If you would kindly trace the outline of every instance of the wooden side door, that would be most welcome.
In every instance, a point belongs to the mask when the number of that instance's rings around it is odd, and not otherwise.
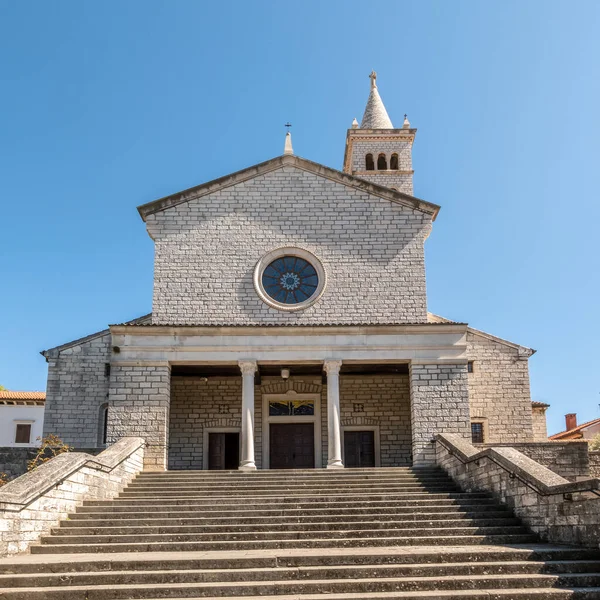
[[[226,440],[225,433],[209,433],[209,449],[208,470],[221,470],[225,469],[226,452],[226,446],[225,442]]]
[[[375,456],[374,431],[344,431],[344,466],[350,468],[367,468],[375,466]]]

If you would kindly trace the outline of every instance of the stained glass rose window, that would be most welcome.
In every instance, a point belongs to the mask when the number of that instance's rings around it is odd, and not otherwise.
[[[326,273],[320,261],[313,255],[304,249],[290,247],[274,250],[261,258],[256,265],[254,273],[254,283],[256,291],[262,300],[271,307],[284,311],[294,311],[301,310],[315,303],[324,292],[326,280]]]
[[[318,274],[312,264],[302,258],[295,256],[285,256],[272,261],[265,269],[262,275],[263,288],[272,299],[283,304],[297,304],[305,301],[312,297],[318,286]]]

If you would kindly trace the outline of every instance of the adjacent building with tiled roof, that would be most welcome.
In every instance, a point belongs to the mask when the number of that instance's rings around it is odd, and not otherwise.
[[[46,393],[38,391],[22,391],[0,390],[0,447],[38,446],[43,432],[44,412]]]
[[[557,441],[584,440],[590,440],[600,433],[600,418],[598,418],[591,420],[579,425],[577,423],[577,417],[576,413],[570,413],[565,416],[566,426],[565,430],[549,437],[550,440]]]

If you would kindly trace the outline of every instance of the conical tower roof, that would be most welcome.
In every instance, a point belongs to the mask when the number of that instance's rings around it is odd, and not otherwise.
[[[371,89],[360,127],[362,129],[393,129],[393,125],[377,89],[376,78],[376,72],[372,71],[370,75],[371,83]]]

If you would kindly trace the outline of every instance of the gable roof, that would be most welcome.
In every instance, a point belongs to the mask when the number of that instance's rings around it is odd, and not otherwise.
[[[341,184],[391,201],[409,208],[418,210],[431,216],[434,221],[441,207],[410,195],[387,188],[320,164],[294,155],[283,155],[222,177],[142,205],[138,207],[138,212],[145,222],[148,216],[178,205],[224,189],[287,166],[291,166]]]
[[[468,326],[467,331],[471,333],[517,350],[519,354],[528,357],[532,356],[536,351],[536,350],[511,342],[507,340]],[[428,321],[434,323],[453,323],[450,320],[435,314],[428,312],[427,315]]]
[[[581,433],[585,429],[596,424],[600,424],[600,418],[597,418],[582,424],[572,429],[561,432],[553,435],[548,438],[550,440],[558,440],[569,437],[576,434]]]
[[[52,348],[47,349],[40,352],[41,355],[47,358],[51,352],[55,353],[72,347],[77,346],[100,337],[110,334],[110,328],[105,329],[77,339]],[[151,319],[151,313],[150,313],[127,322],[125,324],[134,325],[138,325],[143,324]]]

